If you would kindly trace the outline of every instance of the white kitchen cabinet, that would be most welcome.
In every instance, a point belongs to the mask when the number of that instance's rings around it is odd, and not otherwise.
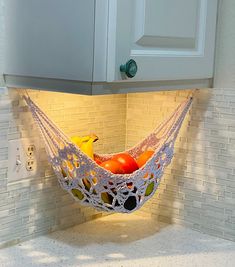
[[[157,90],[175,88],[192,88],[209,86],[213,75],[215,38],[217,7],[217,0],[49,0],[5,0],[6,36],[5,81],[8,86],[17,87],[26,87],[89,94],[115,93]],[[124,64],[130,60],[134,60],[128,67]],[[119,70],[122,64],[121,70],[126,69],[126,73]]]

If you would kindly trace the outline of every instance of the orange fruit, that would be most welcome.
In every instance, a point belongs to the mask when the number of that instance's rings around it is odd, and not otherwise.
[[[138,157],[136,161],[139,168],[140,168],[151,158],[154,153],[154,151],[146,151],[144,152]]]

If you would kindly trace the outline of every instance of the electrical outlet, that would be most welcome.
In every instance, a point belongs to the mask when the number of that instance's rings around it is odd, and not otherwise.
[[[36,150],[35,145],[31,144],[27,146],[26,149],[26,154],[29,155],[27,156],[31,158],[32,156],[33,158],[36,152]]]
[[[30,159],[29,157],[26,162],[26,167],[27,171],[32,172],[35,170],[36,166],[36,161],[32,158]]]
[[[14,181],[33,176],[37,173],[37,163],[38,153],[37,155],[38,148],[39,143],[37,139],[33,139],[21,138],[23,139],[11,140],[9,141],[8,162],[8,180],[10,181]]]

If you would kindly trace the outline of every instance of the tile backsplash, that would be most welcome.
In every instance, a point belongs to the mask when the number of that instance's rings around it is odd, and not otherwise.
[[[214,88],[200,90],[195,93],[192,109],[187,117],[179,134],[176,144],[175,155],[171,164],[166,170],[161,182],[160,187],[154,197],[141,208],[141,213],[150,215],[161,221],[186,225],[202,232],[229,239],[235,241],[235,89],[218,89]],[[133,145],[147,134],[154,127],[188,95],[188,91],[173,91],[171,92],[148,93],[142,94],[129,94],[127,98],[127,131],[126,146],[129,147]]]
[[[71,196],[60,188],[51,168],[47,162],[47,158],[42,141],[39,136],[39,133],[30,113],[16,90],[1,89],[0,92],[0,247],[8,245],[59,229],[68,227],[97,217],[103,214],[91,208],[82,207],[71,198]],[[124,149],[125,143],[125,133],[126,95],[122,95],[100,96],[94,97],[48,92],[30,91],[30,95],[62,129],[68,135],[86,135],[91,132],[95,132],[99,136],[100,140],[95,143],[95,150],[98,152],[107,152],[107,153]],[[8,149],[10,141],[20,138],[25,138],[32,140],[36,137],[40,139],[38,148],[40,156],[38,160],[39,172],[33,177],[22,179],[12,182],[8,174],[8,161],[14,161],[17,159],[8,157]]]

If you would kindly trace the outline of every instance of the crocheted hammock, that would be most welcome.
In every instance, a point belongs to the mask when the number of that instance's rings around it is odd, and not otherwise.
[[[180,128],[192,102],[192,98],[188,99],[178,106],[174,112],[145,138],[135,146],[125,151],[135,158],[143,152],[149,149],[154,149],[154,154],[146,163],[143,167],[130,174],[114,174],[98,165],[98,164],[85,154],[74,144],[70,140],[47,116],[32,100],[29,96],[23,96],[40,130],[44,140],[47,153],[51,164],[62,188],[70,193],[73,198],[77,200],[82,204],[91,206],[97,209],[111,212],[128,213],[132,212],[138,209],[149,199],[153,196],[159,184],[165,168],[170,163],[173,156],[174,144]],[[100,155],[96,154],[95,157],[102,161],[110,159],[115,154],[104,154]]]

